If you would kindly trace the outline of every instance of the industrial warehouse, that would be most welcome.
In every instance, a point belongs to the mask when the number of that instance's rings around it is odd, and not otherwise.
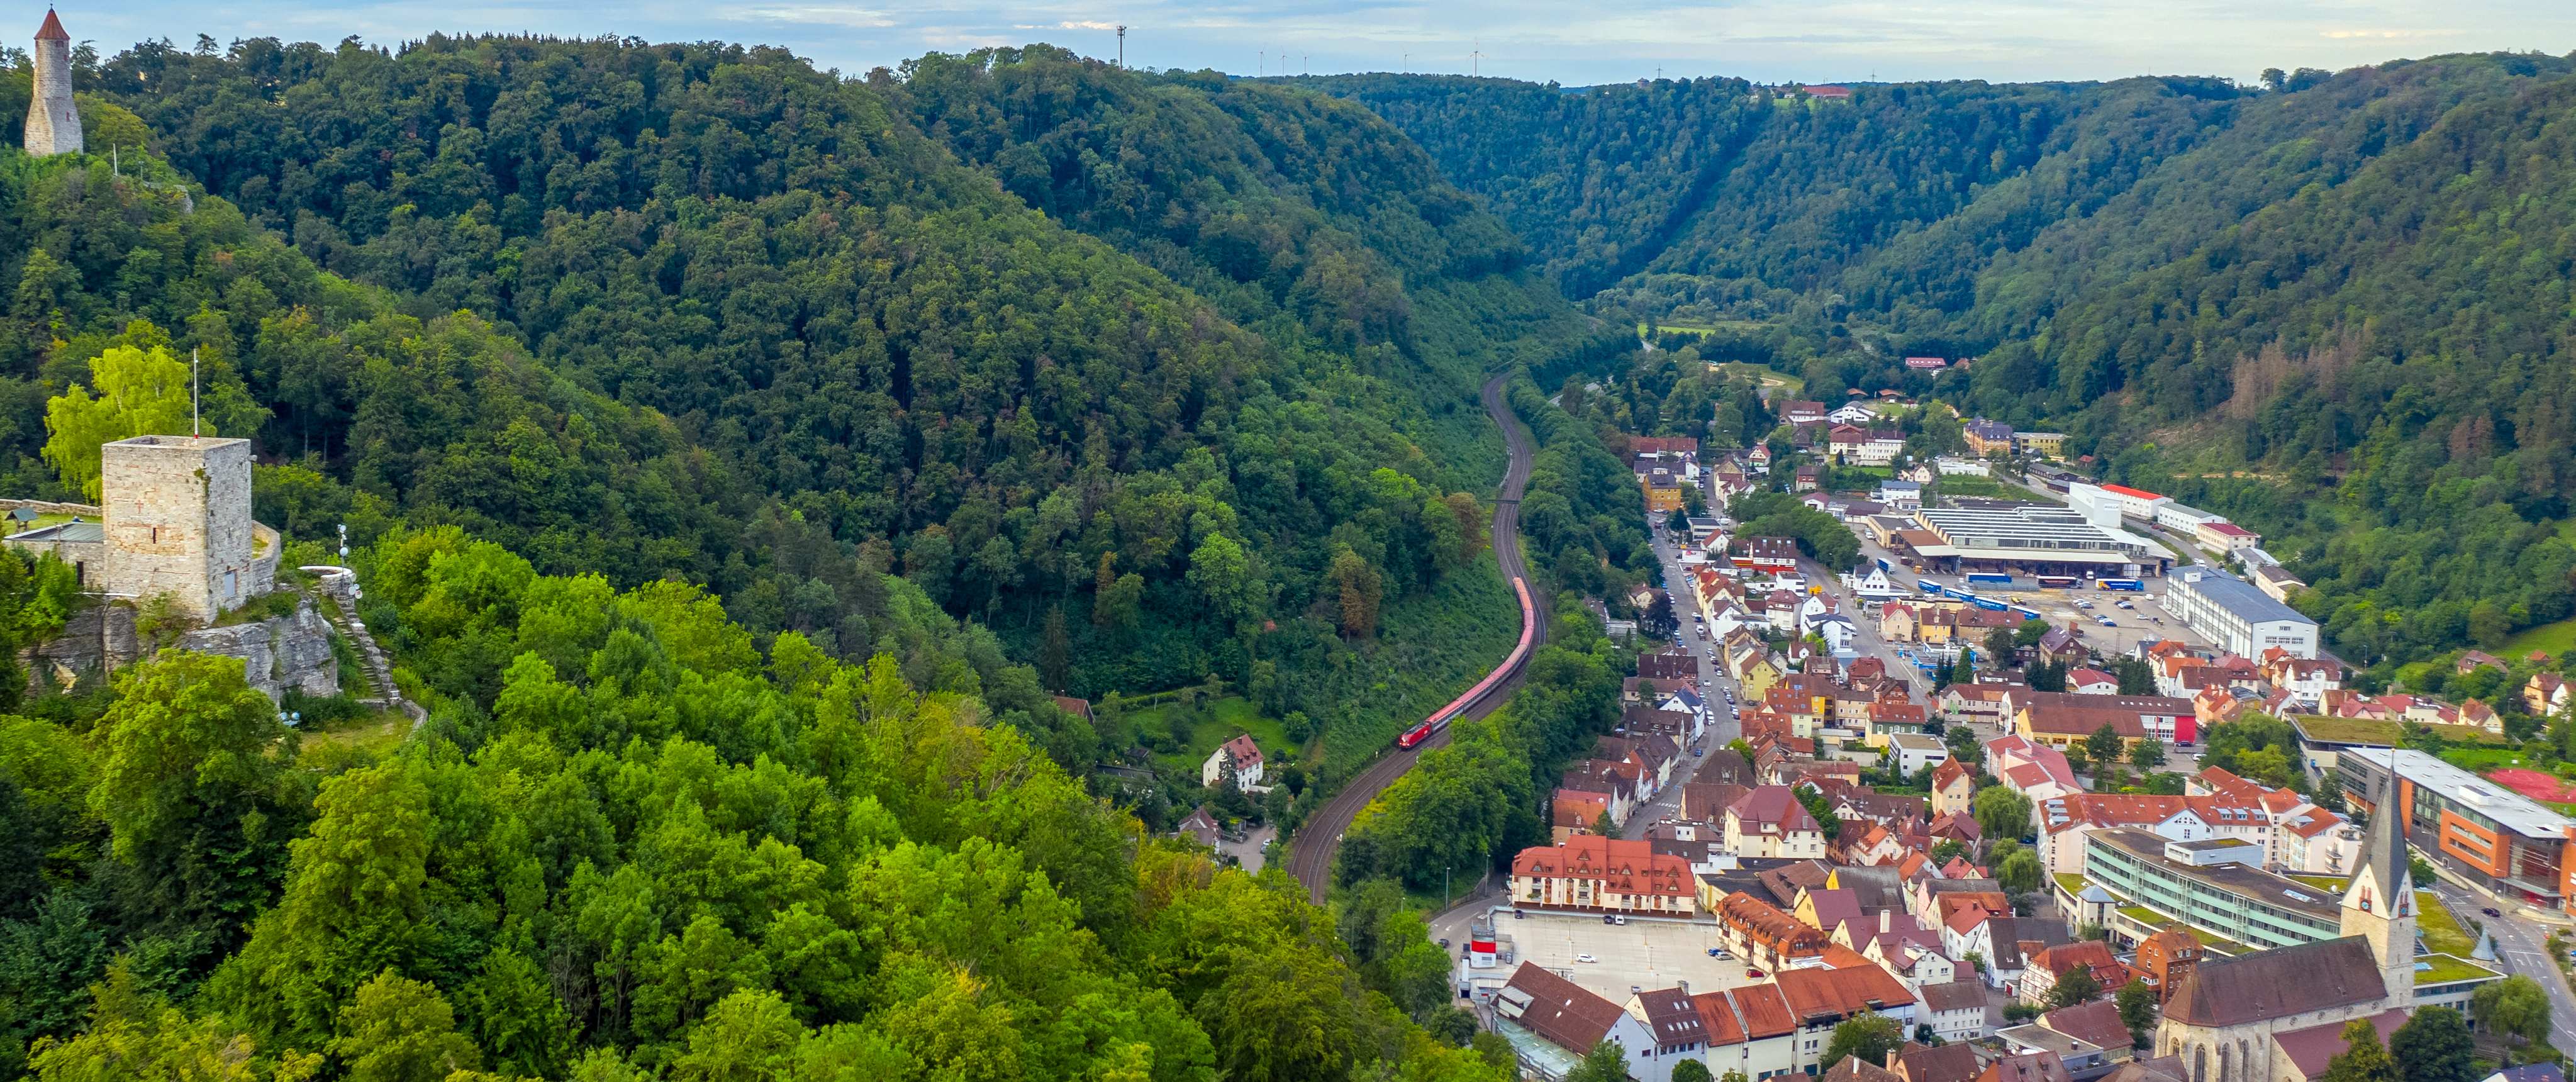
[[[2129,578],[2165,575],[2174,561],[2170,553],[2148,541],[2088,522],[2082,515],[2060,508],[2030,504],[1977,503],[1986,505],[1916,511],[1911,519],[1917,528],[1886,531],[1879,541],[1895,552],[1911,557],[1919,568],[1939,573],[1998,572],[2032,575],[2063,575]]]

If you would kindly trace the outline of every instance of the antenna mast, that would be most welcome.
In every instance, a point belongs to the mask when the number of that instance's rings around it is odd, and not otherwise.
[[[1122,24],[1116,26],[1118,65],[1123,71],[1123,42],[1127,26]]]
[[[1480,61],[1482,55],[1480,49],[1480,38],[1476,38],[1471,52],[1471,77],[1480,77]]]

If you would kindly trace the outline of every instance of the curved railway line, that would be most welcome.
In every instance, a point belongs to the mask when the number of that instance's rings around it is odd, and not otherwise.
[[[1291,845],[1288,870],[1309,890],[1312,903],[1323,905],[1339,840],[1362,808],[1413,766],[1423,751],[1447,745],[1450,733],[1442,725],[1412,748],[1396,748],[1362,772],[1304,822]],[[1504,579],[1525,585],[1528,576],[1519,546],[1517,523],[1519,503],[1531,471],[1534,451],[1530,436],[1509,410],[1502,391],[1508,376],[1496,375],[1483,384],[1482,402],[1504,435],[1509,461],[1491,524],[1491,547]],[[1461,710],[1441,709],[1455,718],[1483,717],[1504,702],[1521,684],[1521,669],[1529,653],[1546,640],[1546,623],[1532,604],[1523,605],[1525,646],[1496,673],[1502,679],[1489,679]]]

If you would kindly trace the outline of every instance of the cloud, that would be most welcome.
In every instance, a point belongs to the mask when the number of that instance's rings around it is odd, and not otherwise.
[[[1084,30],[1107,31],[1118,29],[1117,24],[1097,21],[1065,21],[1057,24],[1057,29],[1079,29]]]
[[[830,6],[745,8],[739,13],[742,18],[768,21],[870,28],[882,28],[898,25],[886,13],[870,9]]]
[[[2453,29],[2431,29],[2427,30],[2335,30],[2323,31],[2322,35],[2331,39],[2393,39],[2450,36],[2460,35],[2464,31]]]

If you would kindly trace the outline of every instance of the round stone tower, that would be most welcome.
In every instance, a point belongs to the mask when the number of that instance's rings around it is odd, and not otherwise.
[[[39,156],[78,152],[84,149],[82,127],[73,96],[70,56],[70,38],[51,8],[35,38],[33,96],[24,130],[24,147],[29,154]]]

